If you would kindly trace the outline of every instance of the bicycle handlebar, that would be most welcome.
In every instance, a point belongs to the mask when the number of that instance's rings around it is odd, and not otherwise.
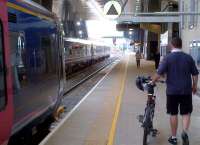
[[[154,94],[154,89],[156,86],[156,84],[153,85],[149,83],[152,81],[152,80],[150,76],[147,77],[143,76],[138,76],[136,80],[136,84],[137,88],[143,91],[146,91],[150,94]],[[164,83],[166,82],[162,80],[160,80],[156,82],[160,83]]]
[[[138,76],[143,79],[144,83],[150,83],[152,80],[151,76],[146,77],[144,76]],[[160,80],[156,81],[156,83],[165,83],[165,81],[163,80]]]

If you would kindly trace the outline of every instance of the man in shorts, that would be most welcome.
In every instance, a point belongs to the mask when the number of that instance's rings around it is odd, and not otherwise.
[[[171,133],[172,133],[168,140],[170,144],[176,145],[177,143],[177,139],[176,134],[177,136],[178,120],[178,114],[179,110],[182,117],[183,129],[181,136],[182,137],[183,145],[189,145],[188,131],[190,123],[190,120],[191,114],[193,110],[192,99],[192,93],[196,93],[197,89],[198,75],[199,74],[197,68],[193,59],[191,56],[181,51],[182,45],[182,40],[179,38],[173,38],[170,44],[169,45],[171,49],[171,53],[166,56],[161,63],[157,71],[157,73],[154,77],[152,81],[153,85],[162,75],[166,75],[166,80],[167,88],[166,92],[167,96],[167,112],[170,116]]]

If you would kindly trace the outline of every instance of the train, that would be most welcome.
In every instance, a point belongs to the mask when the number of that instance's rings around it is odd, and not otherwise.
[[[63,38],[63,30],[56,17],[54,14],[41,6],[29,0],[1,0],[0,5],[0,76],[0,145],[7,145],[10,137],[15,135],[23,130],[33,130],[34,127],[41,123],[55,112],[59,106],[62,100],[64,92],[64,87],[66,79],[66,75],[75,72],[81,68],[98,61],[109,57],[110,47],[103,44],[97,44],[83,40],[78,42],[76,39],[68,38]]]
[[[5,81],[4,84],[11,83],[11,88],[9,93],[12,95],[12,103],[9,108],[11,113],[13,114],[9,121],[11,120],[12,124],[11,126],[7,126],[6,130],[10,127],[10,132],[9,136],[15,134],[25,128],[36,125],[44,120],[47,116],[51,115],[57,105],[61,100],[63,89],[63,85],[62,66],[62,48],[60,45],[60,38],[59,25],[54,14],[51,13],[42,7],[32,2],[24,0],[9,0],[7,1],[3,0],[1,3],[1,12],[5,25],[2,26],[5,32],[3,32],[3,40],[7,42],[1,43],[5,45],[8,42],[8,46],[0,52],[8,53],[7,55],[3,55],[1,58],[9,59],[8,62],[2,71],[4,70],[2,78],[8,75],[10,76],[10,81]],[[1,134],[0,136],[1,140],[8,140],[8,133],[6,137],[5,130],[3,125],[8,124],[5,122],[1,124]],[[2,101],[3,107],[3,111],[6,110],[6,105],[10,104],[5,97]],[[10,114],[8,112],[6,115],[0,116],[1,119]],[[6,85],[1,92],[7,90]],[[3,67],[5,64],[2,64]]]
[[[74,73],[86,67],[96,63],[97,62],[105,60],[105,59],[110,57],[110,46],[104,42],[91,40],[87,40],[72,38],[64,38],[64,51],[65,69],[66,77],[73,73]]]

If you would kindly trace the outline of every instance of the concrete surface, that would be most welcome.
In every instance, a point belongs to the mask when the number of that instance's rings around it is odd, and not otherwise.
[[[143,114],[146,101],[146,94],[138,90],[135,86],[135,79],[137,75],[150,75],[155,72],[153,63],[142,60],[141,69],[136,68],[134,56],[130,55],[131,56],[125,56],[112,70],[93,90],[73,113],[42,142],[41,145],[108,145],[111,139],[110,134],[113,134],[113,145],[142,145],[142,139],[143,131],[137,119],[137,115]],[[165,103],[166,105],[165,88],[165,84],[159,84],[156,90],[157,99],[154,125],[159,131],[159,135],[155,138],[150,138],[150,145],[168,145],[167,139],[170,135],[169,118],[166,114]],[[191,145],[200,145],[200,108],[200,99],[194,95],[194,112],[192,116],[192,121],[190,133],[190,137]],[[119,103],[121,104],[116,124],[113,126],[113,121],[117,113],[116,107]],[[178,136],[179,138],[179,144],[181,144],[180,134],[181,130],[181,125],[180,123]],[[114,132],[110,129],[114,126]],[[123,81],[125,81],[125,85],[123,86]],[[121,94],[121,100],[119,99]]]

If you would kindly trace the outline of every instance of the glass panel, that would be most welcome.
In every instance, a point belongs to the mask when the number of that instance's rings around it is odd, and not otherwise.
[[[191,41],[190,44],[190,54],[193,58],[199,70],[200,68],[200,41],[194,40],[196,41]]]
[[[5,86],[5,70],[4,63],[3,52],[4,54],[3,49],[3,35],[2,24],[0,20],[0,110],[1,110],[5,107],[6,101]]]
[[[20,119],[25,118],[29,114],[33,112],[38,112],[37,113],[41,110],[54,103],[57,96],[58,90],[58,83],[59,85],[58,76],[58,72],[59,65],[58,60],[58,49],[54,45],[55,37],[50,35],[45,37],[37,38],[33,43],[30,39],[26,37],[25,32],[10,32],[11,61],[12,68],[12,72],[14,96],[14,108],[15,114],[14,119],[14,123],[17,124]]]

